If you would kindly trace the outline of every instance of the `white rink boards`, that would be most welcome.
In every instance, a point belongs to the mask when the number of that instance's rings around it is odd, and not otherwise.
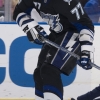
[[[38,56],[41,47],[31,43],[27,40],[25,33],[23,33],[17,24],[0,24],[0,100],[34,100],[35,97],[34,92],[34,82],[32,78],[32,74],[36,66]],[[91,69],[93,70],[87,70],[89,71],[84,70],[78,66],[77,66],[71,74],[70,76],[66,76],[62,75],[62,78],[64,86],[64,99],[68,100],[68,98],[72,97],[76,98],[78,96],[87,92],[91,90],[95,87],[99,85],[100,81],[100,70],[98,70],[95,68]],[[100,65],[100,26],[96,24],[95,29],[95,36],[94,40],[95,52],[94,54],[95,58],[94,57],[95,64]],[[49,28],[47,25],[43,25],[41,24],[45,29],[46,32],[49,33]]]

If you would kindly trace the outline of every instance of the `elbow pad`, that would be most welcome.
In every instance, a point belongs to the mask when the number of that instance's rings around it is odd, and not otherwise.
[[[80,43],[83,44],[88,44],[88,43],[92,44],[94,39],[94,33],[90,30],[86,29],[82,29],[80,32],[79,39]]]

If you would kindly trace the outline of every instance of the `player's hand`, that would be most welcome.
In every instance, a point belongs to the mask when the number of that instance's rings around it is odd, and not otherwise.
[[[26,33],[29,40],[29,41],[33,42],[37,44],[43,44],[44,43],[43,39],[40,38],[42,37],[47,38],[48,36],[42,27],[39,25],[38,24],[35,20],[30,18],[29,16],[24,13],[20,13],[17,17],[16,21],[25,33]]]
[[[81,56],[80,57],[79,64],[83,69],[88,70],[92,68],[92,65],[91,67],[90,62],[93,62],[94,59],[93,58],[94,55],[93,54],[94,49],[92,45],[84,45],[81,47],[85,50],[81,50]]]
[[[33,42],[37,44],[43,44],[44,43],[43,39],[40,38],[42,37],[47,38],[48,36],[46,32],[44,30],[40,25],[37,25],[39,24],[34,21],[32,21],[23,25],[22,26],[22,30],[26,33],[29,40],[29,41]]]

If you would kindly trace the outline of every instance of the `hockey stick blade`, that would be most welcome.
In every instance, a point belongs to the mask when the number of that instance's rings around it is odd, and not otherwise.
[[[65,52],[70,54],[70,55],[74,57],[78,60],[80,59],[80,56],[70,51],[63,47],[62,47],[55,43],[49,40],[44,38],[45,39],[43,39],[45,43],[46,43],[59,49]],[[90,61],[90,65],[98,69],[99,71],[100,69],[100,67],[95,64],[91,62]]]

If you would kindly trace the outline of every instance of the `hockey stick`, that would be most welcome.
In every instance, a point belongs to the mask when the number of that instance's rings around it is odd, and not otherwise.
[[[80,56],[70,51],[63,47],[62,47],[55,43],[47,39],[43,38],[43,41],[48,44],[57,48],[65,52],[70,54],[70,55],[74,57],[78,60],[80,59]],[[91,62],[89,62],[91,66],[92,66],[98,69],[99,71],[100,69],[100,67],[95,64]]]

